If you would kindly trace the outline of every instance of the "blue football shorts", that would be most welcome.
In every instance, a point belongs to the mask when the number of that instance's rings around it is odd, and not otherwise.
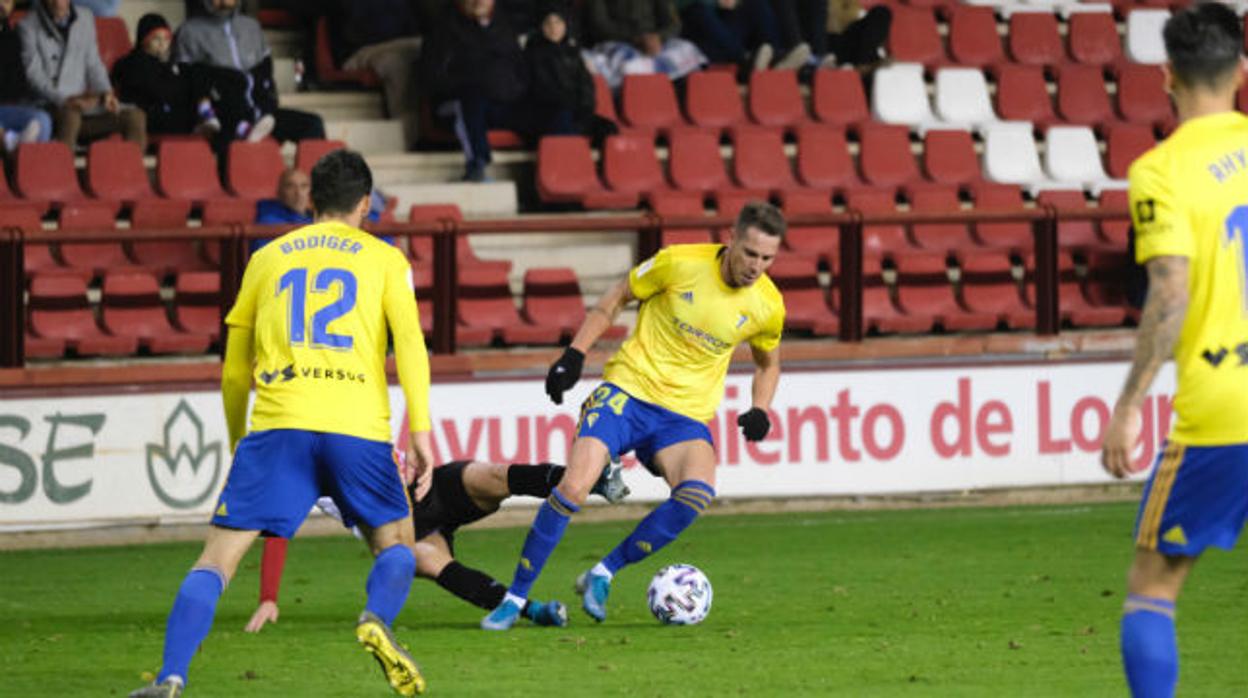
[[[320,496],[331,496],[341,511],[343,524],[349,529],[360,523],[372,528],[411,516],[411,506],[392,447],[387,443],[338,434],[289,429],[275,429],[248,434],[239,442],[226,483],[217,503],[212,524],[228,528],[261,531],[266,534],[289,538],[293,536]]]
[[[1197,556],[1210,546],[1231,550],[1248,518],[1248,444],[1204,447],[1167,443],[1147,483],[1136,519],[1136,545],[1140,548],[1158,551],[1167,555]]]
[[[653,461],[655,454],[668,446],[691,440],[703,440],[713,445],[712,437],[706,424],[651,403],[634,398],[614,384],[607,382],[597,387],[582,405],[577,437],[593,437],[603,442],[608,448],[613,461],[617,461],[621,455],[633,451],[641,463],[654,475],[663,476]]]

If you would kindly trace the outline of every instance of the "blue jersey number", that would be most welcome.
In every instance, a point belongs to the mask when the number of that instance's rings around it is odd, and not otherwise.
[[[337,293],[336,297],[314,314],[312,320],[312,346],[345,350],[353,347],[353,338],[349,335],[334,334],[329,332],[328,327],[335,320],[350,312],[355,307],[357,292],[357,282],[355,277],[348,269],[328,268],[320,271],[316,276],[311,291],[316,294]],[[277,296],[289,290],[291,294],[288,319],[290,343],[296,345],[304,344],[306,338],[305,318],[308,287],[308,270],[304,268],[293,268],[286,272],[278,282]]]
[[[1248,314],[1248,206],[1238,206],[1230,213],[1225,222],[1225,236],[1223,240],[1223,247],[1233,244],[1237,235],[1240,240],[1240,248],[1241,256],[1240,261],[1241,283],[1243,287],[1243,296],[1241,300],[1245,314]]]

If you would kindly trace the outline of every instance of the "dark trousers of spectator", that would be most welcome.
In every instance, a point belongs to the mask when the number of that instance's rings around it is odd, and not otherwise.
[[[146,115],[142,110],[131,107],[123,107],[116,113],[105,112],[88,114],[77,108],[65,106],[58,110],[56,117],[57,139],[73,149],[81,139],[88,141],[119,132],[126,140],[137,143],[141,149],[146,149]]]
[[[803,42],[807,43],[815,56],[822,57],[828,50],[827,33],[826,29],[828,18],[828,0],[772,0],[781,39],[781,47],[786,50]]]
[[[279,108],[274,113],[276,123],[272,136],[280,142],[296,142],[306,139],[324,139],[326,133],[322,117],[316,114],[299,110]]]
[[[864,16],[852,23],[841,33],[828,35],[828,50],[836,55],[838,64],[869,65],[880,61],[879,49],[886,41],[890,30],[892,14],[887,6],[877,5],[869,10]]]
[[[695,3],[684,9],[681,15],[685,36],[701,48],[711,62],[741,64],[747,63],[751,52],[764,42],[779,50],[784,47],[775,14],[769,0],[741,0],[734,10],[724,10],[701,2]]]
[[[488,139],[488,131],[492,128],[526,131],[523,115],[523,105],[519,102],[502,102],[477,95],[466,95],[439,107],[439,114],[447,114],[452,117],[454,131],[464,150],[468,170],[482,169],[492,161],[492,151]]]

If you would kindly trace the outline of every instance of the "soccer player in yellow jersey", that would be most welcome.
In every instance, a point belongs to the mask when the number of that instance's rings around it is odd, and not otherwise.
[[[411,435],[407,459],[415,467],[422,497],[431,478],[428,356],[419,323],[410,268],[402,252],[358,229],[369,208],[372,175],[361,156],[343,149],[324,156],[313,169],[311,195],[318,221],[279,237],[250,258],[236,302],[226,319],[229,330],[222,374],[222,395],[234,458],[202,553],[181,586],[168,619],[162,667],[153,684],[130,694],[144,698],[177,696],[183,691],[191,658],[210,629],[218,598],[258,534],[292,537],[320,495],[332,496],[341,509],[344,524],[362,529],[376,558],[367,582],[367,603],[356,629],[357,640],[378,660],[391,686],[403,696],[422,692],[425,684],[414,661],[392,636],[390,626],[406,601],[415,569],[413,526],[408,495],[390,444],[389,405],[385,364],[388,333],[393,338],[397,369],[407,402]],[[249,432],[246,426],[247,403],[254,378],[256,393]]]
[[[1192,5],[1167,20],[1163,33],[1168,59],[1167,80],[1181,123],[1167,139],[1134,161],[1129,171],[1129,194],[1138,260],[1147,266],[1149,288],[1131,368],[1106,434],[1101,461],[1112,475],[1125,478],[1132,470],[1131,453],[1141,430],[1140,406],[1160,366],[1173,355],[1177,367],[1176,422],[1148,482],[1136,521],[1135,557],[1128,576],[1128,593],[1121,624],[1121,652],[1129,686],[1135,697],[1173,696],[1178,678],[1178,657],[1174,621],[1175,603],[1188,573],[1207,546],[1232,549],[1248,515],[1248,278],[1248,118],[1234,110],[1236,93],[1243,79],[1242,25],[1234,12],[1218,2]]]
[[[670,247],[633,269],[627,278],[608,290],[588,315],[567,351],[550,369],[545,389],[556,405],[579,378],[585,354],[629,301],[641,300],[636,329],[605,366],[604,381],[582,405],[581,417],[565,476],[540,509],[527,536],[512,583],[503,601],[482,622],[483,629],[506,630],[516,622],[530,589],[567,526],[610,461],[631,450],[654,475],[664,478],[671,488],[671,497],[650,513],[620,545],[576,581],[584,610],[599,622],[606,618],[606,602],[613,575],[626,565],[636,563],[670,543],[704,511],[714,497],[716,458],[707,424],[716,411],[733,351],[740,342],[749,342],[755,364],[751,409],[738,419],[747,440],[761,440],[771,428],[767,412],[780,376],[779,344],[785,316],[782,297],[765,273],[774,260],[787,226],[778,210],[766,203],[752,202],[741,210],[730,245],[679,245]]]

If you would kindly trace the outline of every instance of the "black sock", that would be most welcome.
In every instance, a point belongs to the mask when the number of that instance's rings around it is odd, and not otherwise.
[[[436,579],[438,585],[458,597],[485,610],[494,610],[502,601],[506,592],[506,587],[490,576],[478,570],[466,567],[453,559],[442,571]]]
[[[520,464],[512,464],[507,471],[508,488],[512,495],[525,495],[542,498],[548,497],[553,489],[558,485],[563,475],[564,467],[548,463],[536,464],[538,465]]]

